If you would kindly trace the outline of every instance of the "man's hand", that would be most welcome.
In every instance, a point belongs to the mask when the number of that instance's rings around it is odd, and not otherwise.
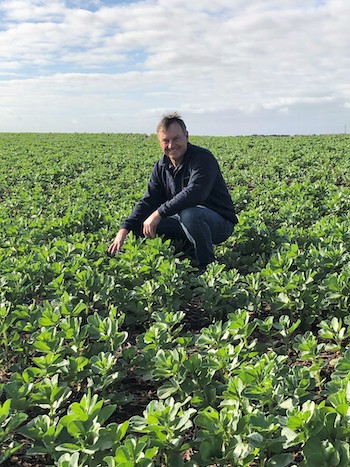
[[[144,221],[143,226],[143,233],[145,237],[150,238],[154,238],[156,235],[156,231],[157,227],[161,220],[161,217],[157,210],[156,210]]]
[[[108,249],[108,253],[110,256],[114,256],[116,252],[120,251],[129,232],[127,229],[120,229],[111,245],[110,245]]]

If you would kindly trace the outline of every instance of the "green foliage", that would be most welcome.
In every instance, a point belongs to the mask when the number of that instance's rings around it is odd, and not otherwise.
[[[149,173],[160,152],[155,135],[107,134],[2,134],[0,140],[0,349],[0,463],[16,462],[16,456],[25,455],[62,467],[221,465],[281,467],[350,465],[349,427],[350,405],[350,320],[348,316],[350,291],[350,143],[348,135],[276,137],[194,137],[193,142],[209,148],[217,157],[238,211],[239,221],[228,241],[215,247],[217,261],[197,278],[188,257],[169,241],[138,239],[130,235],[121,253],[110,259],[105,252],[120,225],[145,190]]]
[[[2,447],[0,453],[0,462],[1,464],[8,458],[22,447],[20,443],[12,441],[11,437],[18,427],[28,418],[27,414],[20,412],[16,410],[11,407],[11,399],[6,399],[4,403],[0,405],[0,444]]]

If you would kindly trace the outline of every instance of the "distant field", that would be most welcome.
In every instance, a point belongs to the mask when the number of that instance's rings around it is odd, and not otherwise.
[[[230,239],[215,249],[218,261],[197,279],[188,259],[159,238],[143,242],[130,236],[122,254],[110,259],[105,252],[121,223],[145,190],[151,168],[160,155],[155,135],[127,134],[4,134],[0,135],[0,345],[0,464],[19,466],[103,467],[160,466],[344,466],[350,466],[350,317],[350,137],[346,135],[309,136],[193,137],[190,142],[209,148],[218,159],[238,211],[239,223]]]

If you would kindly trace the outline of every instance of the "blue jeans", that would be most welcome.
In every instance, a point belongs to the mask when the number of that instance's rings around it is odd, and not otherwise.
[[[215,260],[213,249],[213,244],[218,244],[226,240],[233,233],[234,224],[214,211],[203,206],[196,206],[187,208],[175,215],[162,219],[157,229],[157,234],[166,236],[166,238],[187,240],[193,245],[195,253],[195,257],[200,268],[204,267]]]

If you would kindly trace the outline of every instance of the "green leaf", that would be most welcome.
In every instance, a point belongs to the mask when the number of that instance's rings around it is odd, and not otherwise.
[[[199,447],[199,451],[202,459],[206,461],[212,461],[215,455],[215,452],[211,442],[206,440],[202,442]]]
[[[344,354],[338,361],[335,367],[335,371],[337,374],[347,376],[350,372],[350,349],[348,349]]]
[[[248,435],[247,438],[249,441],[249,442],[253,447],[261,449],[263,448],[266,442],[266,441],[262,435],[256,432],[255,432]]]
[[[284,453],[286,454],[279,454],[274,456],[267,461],[266,466],[267,467],[287,467],[292,463],[294,458],[293,454],[289,453]]]
[[[321,442],[321,440],[317,437],[313,437],[308,439],[303,449],[303,453],[307,461],[307,466],[315,466],[326,467],[326,454]]]
[[[9,415],[10,411],[11,403],[11,399],[7,399],[3,404],[0,404],[0,426],[6,420]]]
[[[177,383],[172,379],[171,379],[167,381],[157,390],[157,396],[161,399],[165,399],[180,390],[178,383]]]
[[[219,413],[214,409],[210,407],[207,407],[207,408],[200,412],[198,414],[195,418],[195,424],[209,431],[210,432],[214,432],[217,428],[219,420]]]
[[[63,454],[58,460],[57,465],[57,467],[79,467],[79,454],[80,453],[76,452],[72,454],[67,453]]]

